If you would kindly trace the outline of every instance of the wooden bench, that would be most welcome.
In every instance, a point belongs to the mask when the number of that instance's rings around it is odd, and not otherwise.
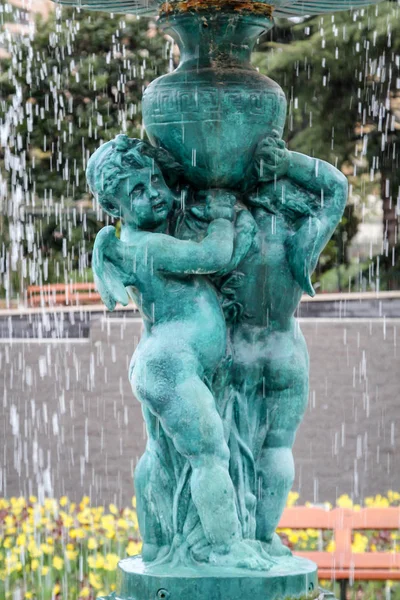
[[[102,302],[99,294],[96,290],[94,283],[71,283],[69,284],[46,284],[42,286],[29,286],[27,290],[27,295],[28,305],[32,307],[39,306],[51,307],[53,306],[68,305],[97,304]]]
[[[304,530],[309,528],[321,530],[333,530],[335,545],[335,552],[317,551],[296,552],[294,554],[310,559],[318,565],[319,579],[325,580],[339,581],[341,592],[341,600],[346,600],[347,589],[348,583],[357,580],[400,580],[400,553],[390,552],[374,552],[352,553],[352,532],[366,530],[400,530],[400,507],[376,508],[368,508],[357,510],[336,508],[332,510],[314,507],[292,507],[286,509],[279,524],[279,528],[287,528],[296,530]]]

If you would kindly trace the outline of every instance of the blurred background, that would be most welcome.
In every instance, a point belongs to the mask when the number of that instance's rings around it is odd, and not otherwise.
[[[128,379],[128,364],[142,332],[141,318],[133,305],[108,314],[94,287],[90,261],[95,235],[110,220],[93,204],[84,178],[88,157],[102,143],[121,133],[144,138],[140,99],[150,80],[176,67],[180,57],[171,39],[158,32],[156,20],[59,8],[47,0],[0,0],[0,600],[92,600],[115,589],[118,557],[137,554],[141,549],[133,493],[133,471],[146,443],[140,405],[133,396]],[[343,220],[322,254],[313,279],[317,297],[303,300],[297,313],[310,351],[310,389],[308,409],[295,444],[296,479],[289,503],[385,508],[400,505],[399,429],[400,247],[398,232],[400,209],[400,4],[396,0],[373,7],[318,17],[277,20],[275,29],[259,39],[252,61],[259,70],[279,82],[290,101],[285,136],[290,149],[327,160],[345,173],[350,183],[350,194]],[[400,600],[400,587],[390,581],[355,583],[350,589],[341,586],[342,600]],[[384,550],[399,557],[400,532],[353,532],[351,547],[354,552]],[[282,538],[293,550],[335,550],[333,533],[309,528],[301,532],[285,530]]]

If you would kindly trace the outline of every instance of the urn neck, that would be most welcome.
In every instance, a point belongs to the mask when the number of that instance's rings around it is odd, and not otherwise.
[[[174,39],[180,48],[180,63],[178,69],[205,68],[209,67],[217,69],[236,68],[249,68],[252,51],[259,36],[273,26],[273,19],[267,15],[250,12],[241,12],[231,9],[219,10],[210,10],[180,12],[176,11],[162,14],[159,23],[162,29]]]

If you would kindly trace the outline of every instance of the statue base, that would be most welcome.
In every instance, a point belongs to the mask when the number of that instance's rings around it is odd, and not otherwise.
[[[108,597],[99,600],[294,600],[335,599],[332,595],[318,590],[317,566],[311,561],[297,557],[282,557],[277,565],[267,572],[211,567],[172,567],[168,564],[156,567],[152,567],[144,563],[140,556],[124,559],[119,562],[119,569],[117,591]]]

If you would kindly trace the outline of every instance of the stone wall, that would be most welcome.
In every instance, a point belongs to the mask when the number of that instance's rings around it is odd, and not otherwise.
[[[75,498],[88,493],[94,504],[113,501],[121,505],[129,502],[133,492],[132,472],[145,444],[145,436],[139,403],[133,397],[127,377],[129,360],[140,335],[141,323],[137,317],[115,316],[88,312],[75,314],[72,326],[67,313],[60,313],[37,321],[33,315],[0,321],[0,437],[3,441],[0,462],[0,496],[36,493],[65,494]],[[390,488],[400,490],[400,471],[395,463],[398,441],[398,403],[400,395],[399,357],[400,319],[301,319],[301,326],[308,342],[311,361],[310,398],[308,410],[296,440],[295,453],[297,473],[294,489],[300,491],[302,501],[332,501],[342,493],[353,494],[358,501],[367,495],[383,492]],[[52,339],[9,340],[10,335],[38,335],[38,323],[41,335],[57,335]]]

